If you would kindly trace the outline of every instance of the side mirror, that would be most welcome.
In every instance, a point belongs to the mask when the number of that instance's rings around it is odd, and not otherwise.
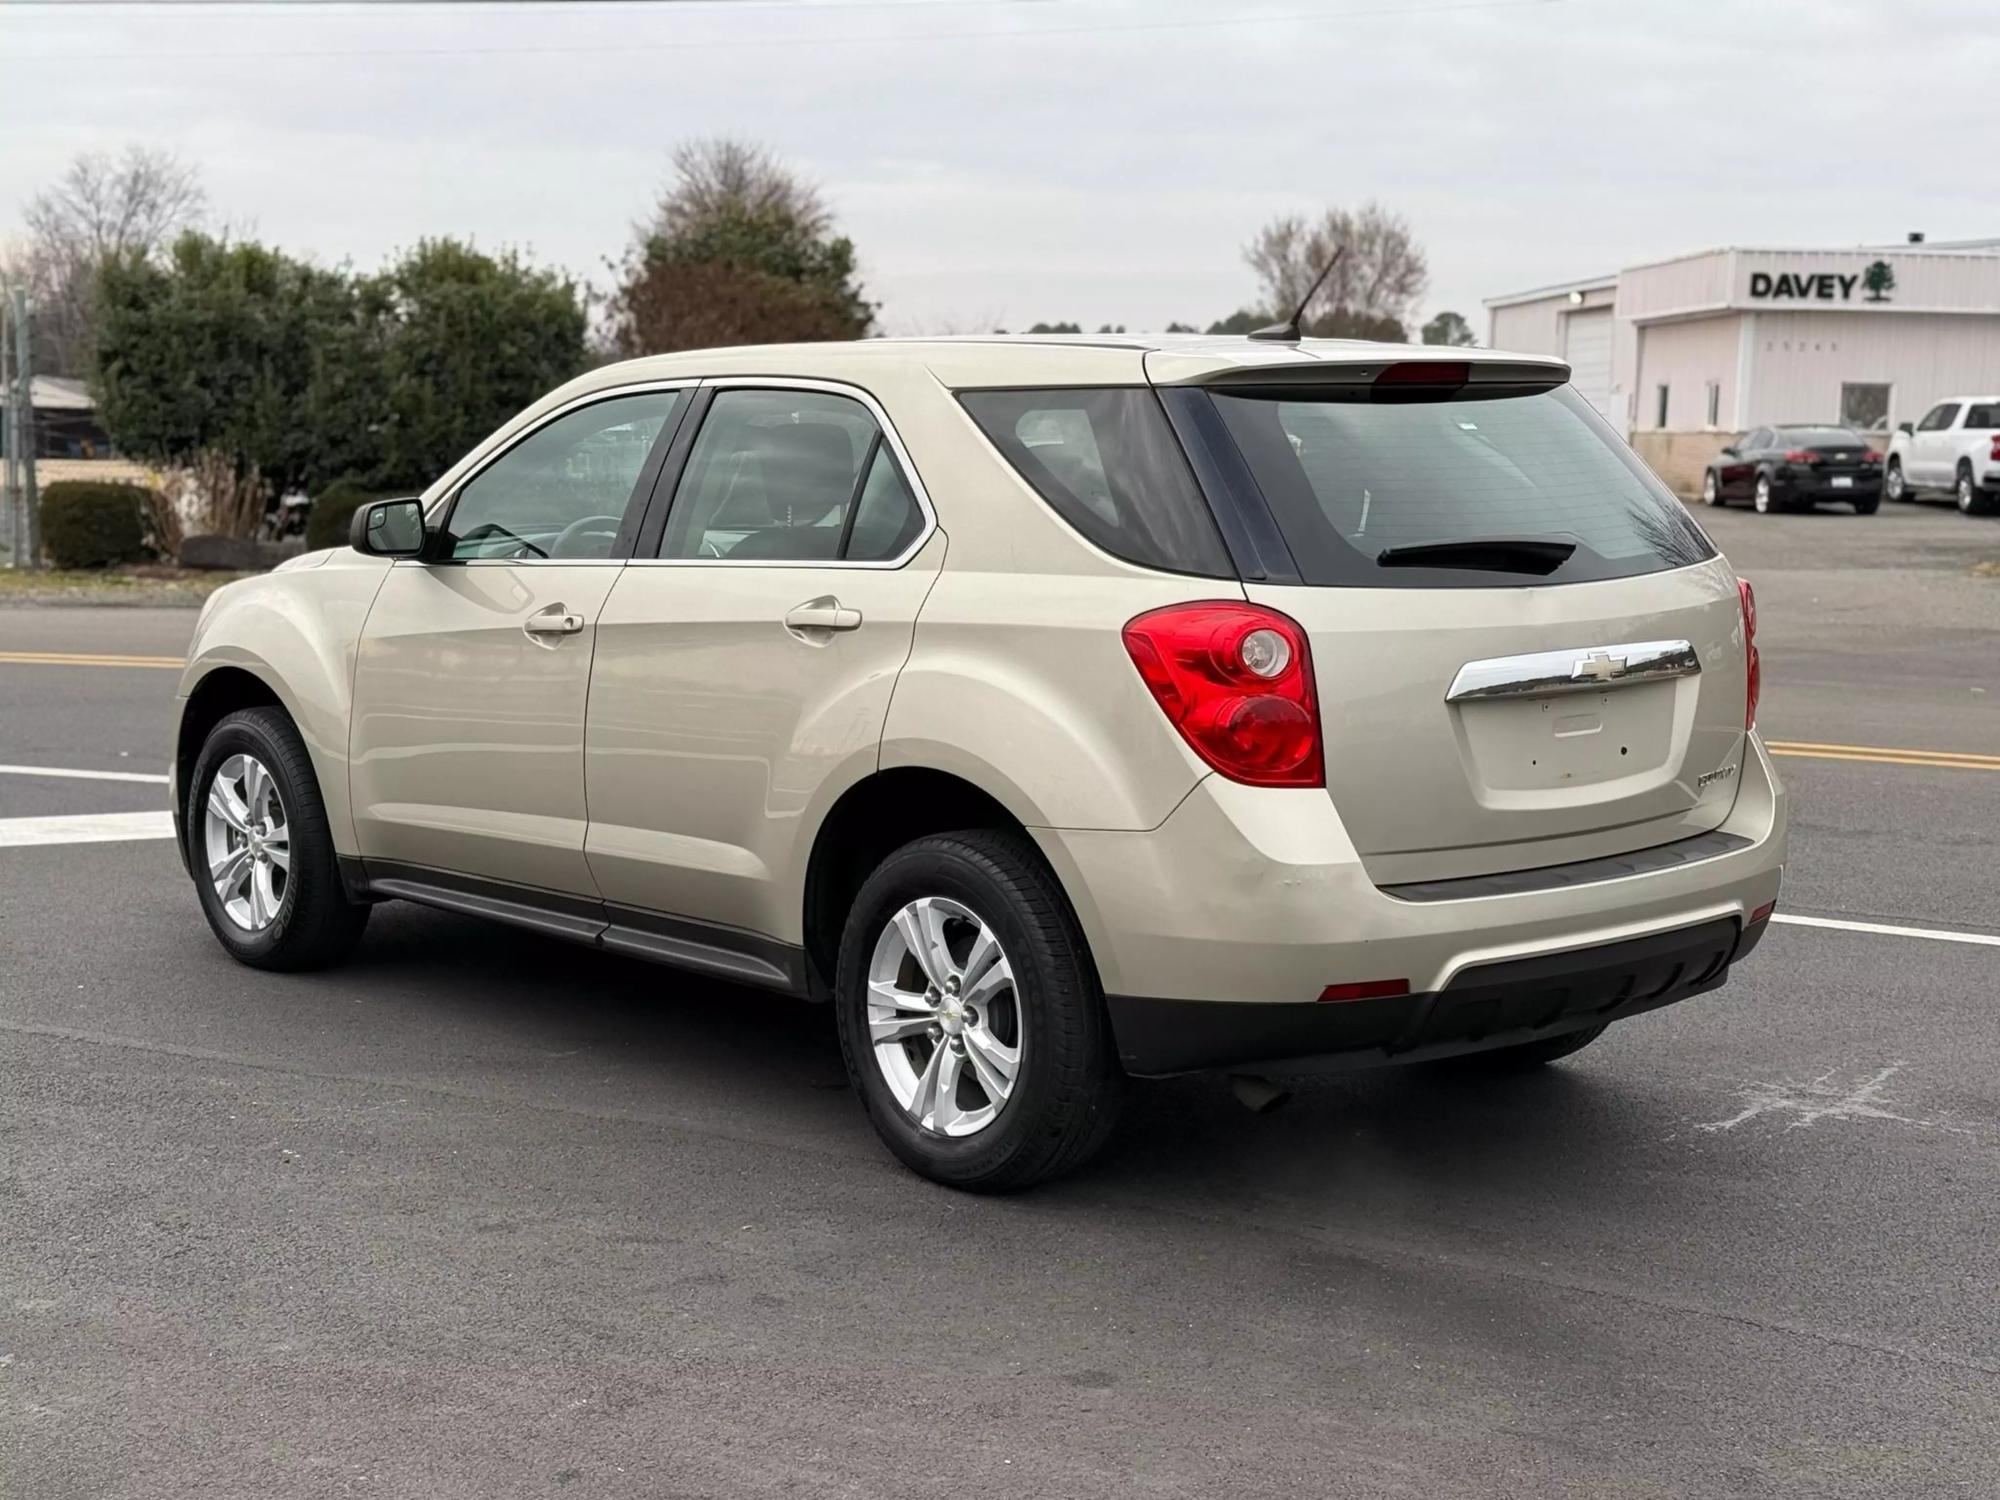
[[[1914,424],[1910,421],[1905,421],[1897,424],[1897,431],[1904,434],[1913,434],[1914,430]]]
[[[351,519],[349,542],[356,550],[365,554],[395,558],[417,557],[423,552],[426,538],[422,503],[418,498],[373,502],[357,509]]]
[[[1733,444],[1729,444],[1720,448],[1719,452],[1719,456],[1732,458],[1737,457],[1739,453],[1737,446]]]

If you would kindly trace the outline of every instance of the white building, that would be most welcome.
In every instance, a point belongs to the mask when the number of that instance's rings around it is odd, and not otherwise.
[[[2000,390],[2000,240],[1828,250],[1723,248],[1640,265],[1609,275],[1487,299],[1489,344],[1496,348],[1560,355],[1570,361],[1576,386],[1674,482],[1689,461],[1703,462],[1726,437],[1766,423],[1834,423],[1882,434],[1948,395]]]

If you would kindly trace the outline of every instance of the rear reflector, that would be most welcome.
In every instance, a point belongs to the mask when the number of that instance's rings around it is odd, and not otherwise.
[[[1748,925],[1754,925],[1769,919],[1775,908],[1776,900],[1765,903],[1753,911],[1748,920]]]
[[[1756,642],[1757,618],[1754,590],[1748,580],[1739,579],[1739,595],[1746,650],[1746,689],[1745,726],[1746,732],[1755,729],[1761,689],[1761,668],[1760,655]]]
[[[1320,1002],[1343,1002],[1408,995],[1411,991],[1408,979],[1396,979],[1345,983],[1326,986],[1319,998]]]

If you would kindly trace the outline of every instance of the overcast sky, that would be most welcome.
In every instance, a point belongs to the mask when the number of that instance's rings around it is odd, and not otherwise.
[[[2000,235],[1992,114],[2000,81],[2000,2],[1984,0],[884,0],[653,0],[569,4],[115,5],[0,4],[0,240],[18,234],[20,205],[79,152],[144,140],[199,165],[215,212],[234,227],[324,262],[373,267],[391,250],[438,233],[524,248],[600,284],[662,182],[668,146],[692,134],[735,134],[766,142],[820,185],[859,252],[866,287],[890,333],[1018,328],[1041,318],[1150,328],[1222,317],[1254,295],[1240,246],[1272,214],[1378,199],[1408,218],[1431,260],[1423,312],[1455,307],[1485,331],[1480,298],[1717,244],[1819,245]]]

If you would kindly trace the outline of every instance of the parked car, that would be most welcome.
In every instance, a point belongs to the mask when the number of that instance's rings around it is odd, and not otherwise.
[[[344,546],[218,590],[200,617],[179,691],[173,777],[182,851],[213,932],[246,965],[297,970],[334,961],[359,938],[372,902],[408,899],[834,1005],[850,1079],[888,1147],[923,1175],[971,1189],[1015,1187],[1076,1165],[1106,1136],[1126,1078],[1217,1068],[1256,1074],[1456,1059],[1518,1069],[1576,1052],[1613,1022],[1717,988],[1765,932],[1785,864],[1786,798],[1754,730],[1760,680],[1752,596],[1689,516],[1547,358],[1363,343],[1107,339],[828,343],[666,355],[591,371],[524,411],[416,498],[364,505]]]
[[[1758,513],[1811,508],[1824,501],[1850,503],[1857,514],[1873,514],[1879,507],[1883,482],[1882,457],[1859,433],[1847,428],[1806,425],[1759,426],[1731,445],[1723,447],[1704,472],[1703,502],[1713,507],[1748,498]]]
[[[1913,500],[1934,496],[1949,496],[1966,515],[1986,515],[2000,512],[2000,396],[1953,397],[1937,404],[1917,423],[1902,423],[1889,443],[1884,488],[1890,500]]]

